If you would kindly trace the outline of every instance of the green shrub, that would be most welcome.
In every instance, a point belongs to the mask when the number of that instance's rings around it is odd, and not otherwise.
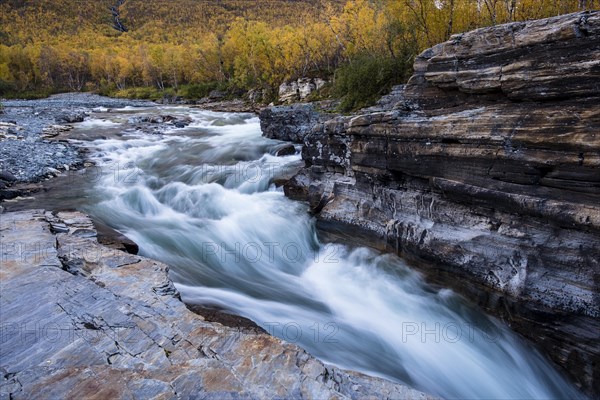
[[[412,72],[412,57],[395,58],[389,57],[377,57],[369,55],[365,55],[356,58],[349,63],[337,69],[335,73],[334,88],[334,95],[341,99],[340,111],[353,111],[374,104],[378,98],[389,91],[392,86],[405,82]]]
[[[217,82],[207,82],[203,83],[184,85],[180,86],[178,91],[178,95],[186,99],[200,99],[204,97],[208,96],[211,91],[216,90],[219,86]]]
[[[169,93],[167,93],[167,90],[163,91],[154,87],[133,87],[129,88],[115,91],[112,95],[119,98],[137,99],[144,100],[157,100],[163,98],[167,94],[174,92],[171,89]]]
[[[14,91],[15,89],[13,84],[10,82],[0,79],[0,96],[3,96],[9,93],[15,92]]]
[[[7,99],[36,99],[45,98],[49,96],[53,93],[51,89],[47,88],[41,87],[37,89],[19,91],[16,86],[11,82],[0,79],[0,96]]]

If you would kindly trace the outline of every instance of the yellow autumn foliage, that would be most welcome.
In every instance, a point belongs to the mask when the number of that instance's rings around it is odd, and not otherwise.
[[[336,1],[282,0],[258,1],[228,0],[126,0],[116,10],[127,31],[122,33],[113,27],[114,19],[110,8],[118,5],[115,0],[82,1],[74,3],[68,0],[8,0],[0,3],[0,94],[9,92],[83,90],[122,90],[129,87],[151,86],[161,90],[192,84],[212,82],[241,89],[277,87],[284,80],[306,76],[331,76],[337,68],[365,56],[395,59],[413,57],[421,50],[448,39],[452,34],[484,26],[556,15],[600,6],[600,0],[365,0]]]

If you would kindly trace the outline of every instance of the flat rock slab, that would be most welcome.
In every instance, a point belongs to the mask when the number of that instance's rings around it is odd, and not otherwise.
[[[186,308],[168,275],[168,265],[98,244],[92,222],[86,215],[74,212],[53,214],[38,210],[0,214],[1,261],[0,277],[0,399],[41,398],[100,398],[137,399],[205,398],[210,399],[247,398],[373,398],[430,399],[429,395],[392,382],[326,366],[298,347],[271,336],[209,322]]]

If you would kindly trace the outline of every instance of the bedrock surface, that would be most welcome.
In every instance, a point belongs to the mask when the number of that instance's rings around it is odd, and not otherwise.
[[[366,398],[427,399],[432,397],[402,385],[325,365],[296,346],[255,330],[233,328],[209,321],[187,309],[169,278],[167,265],[97,244],[95,227],[86,215],[75,212],[50,213],[39,210],[0,214],[0,230],[2,249],[0,275],[1,340],[0,347],[0,399],[36,398],[152,398],[161,399],[182,398],[231,399],[244,398]]]

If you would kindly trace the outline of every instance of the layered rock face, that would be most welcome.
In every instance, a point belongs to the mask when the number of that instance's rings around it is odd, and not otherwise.
[[[303,153],[306,168],[284,186],[289,197],[309,201],[322,226],[329,229],[362,228],[402,255],[422,263],[431,275],[452,283],[507,319],[515,328],[536,341],[550,357],[563,366],[586,391],[597,393],[600,376],[600,344],[598,339],[600,307],[600,12],[585,12],[536,21],[486,28],[459,35],[422,53],[415,61],[414,74],[408,84],[397,88],[378,105],[355,116],[338,117],[316,125],[305,139]]]
[[[40,210],[0,214],[1,255],[0,282],[0,399],[50,398],[185,399],[195,398],[216,399],[252,398],[364,398],[368,397],[424,400],[432,397],[401,385],[324,365],[296,346],[255,330],[232,328],[208,321],[187,309],[167,274],[169,268],[161,263],[100,245],[96,239],[97,233],[88,216],[74,212],[48,213]]]

